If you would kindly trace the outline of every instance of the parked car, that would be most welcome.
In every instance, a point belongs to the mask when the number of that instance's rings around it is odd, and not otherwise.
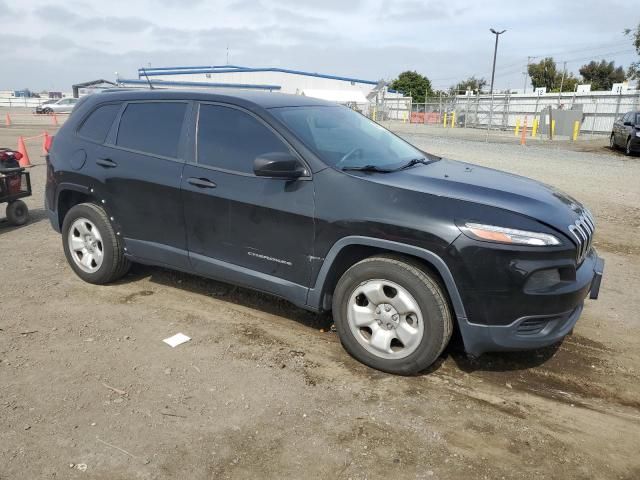
[[[65,98],[57,100],[50,100],[37,107],[36,108],[36,113],[41,114],[62,113],[70,113],[78,101],[78,98]]]
[[[625,154],[630,156],[636,153],[640,153],[640,111],[633,111],[627,113],[615,121],[610,138],[610,147],[613,149],[620,147],[624,149]]]
[[[426,368],[438,358],[457,328],[468,353],[476,356],[488,351],[531,349],[556,343],[572,331],[581,313],[585,298],[598,296],[604,263],[593,248],[594,218],[581,203],[554,188],[526,178],[428,154],[349,108],[304,96],[254,92],[221,93],[160,90],[109,91],[84,98],[56,136],[47,159],[46,207],[53,228],[62,234],[62,245],[70,267],[82,280],[104,285],[124,276],[132,262],[163,266],[248,287],[282,297],[301,307],[318,312],[332,311],[339,338],[348,352],[363,363],[386,372],[410,375]]]

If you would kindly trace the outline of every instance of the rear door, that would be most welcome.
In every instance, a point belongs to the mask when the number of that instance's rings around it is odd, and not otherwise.
[[[291,181],[254,176],[253,170],[254,158],[265,153],[293,151],[276,131],[253,113],[230,105],[202,103],[199,107],[196,141],[196,163],[185,167],[183,190],[189,249],[194,268],[205,275],[220,276],[220,268],[227,270],[225,277],[233,281],[299,301],[304,301],[309,280],[310,258],[313,252],[314,224],[314,200],[313,183],[310,178]]]
[[[185,227],[180,192],[180,187],[186,141],[186,117],[192,105],[185,101],[144,101],[125,104],[102,152],[94,161],[103,174],[106,207],[125,240],[128,253],[140,259],[175,267],[187,268],[189,264],[186,249]]]

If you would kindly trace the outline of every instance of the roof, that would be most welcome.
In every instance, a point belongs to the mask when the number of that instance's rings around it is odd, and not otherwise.
[[[200,90],[152,89],[137,89],[118,88],[107,90],[90,96],[95,99],[104,98],[108,95],[108,100],[159,100],[187,100],[216,101],[247,106],[257,106],[267,109],[281,107],[312,106],[335,106],[335,103],[304,96],[263,91],[222,89]]]
[[[277,67],[260,67],[256,68],[231,65],[216,65],[212,66],[188,66],[168,67],[138,68],[138,75],[140,79],[146,74],[148,76],[180,75],[206,73],[204,74],[232,73],[269,72],[275,72],[337,80],[370,85],[376,85],[380,82],[376,81],[341,76],[281,68]]]

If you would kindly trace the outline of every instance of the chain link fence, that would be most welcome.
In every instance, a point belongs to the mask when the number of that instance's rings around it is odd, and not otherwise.
[[[427,102],[417,103],[410,97],[386,98],[369,106],[370,117],[378,121],[400,121],[408,123],[438,125],[449,127],[483,128],[489,130],[513,130],[518,126],[524,125],[526,119],[529,128],[534,124],[534,120],[542,127],[549,124],[549,106],[554,113],[560,110],[578,111],[580,132],[592,134],[610,134],[615,120],[625,113],[632,110],[640,110],[640,90],[618,94],[605,92],[582,94],[564,92],[539,95],[511,94],[486,94],[444,95],[434,98],[427,98]]]

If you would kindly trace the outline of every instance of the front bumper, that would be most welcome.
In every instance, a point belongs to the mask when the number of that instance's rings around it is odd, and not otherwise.
[[[488,325],[471,323],[465,318],[457,318],[466,351],[471,356],[478,356],[486,352],[528,350],[548,346],[558,342],[571,332],[582,312],[585,298],[598,299],[604,268],[604,260],[593,251],[586,287],[577,286],[581,294],[578,302],[572,309],[556,314],[530,315],[521,317],[507,325]]]

